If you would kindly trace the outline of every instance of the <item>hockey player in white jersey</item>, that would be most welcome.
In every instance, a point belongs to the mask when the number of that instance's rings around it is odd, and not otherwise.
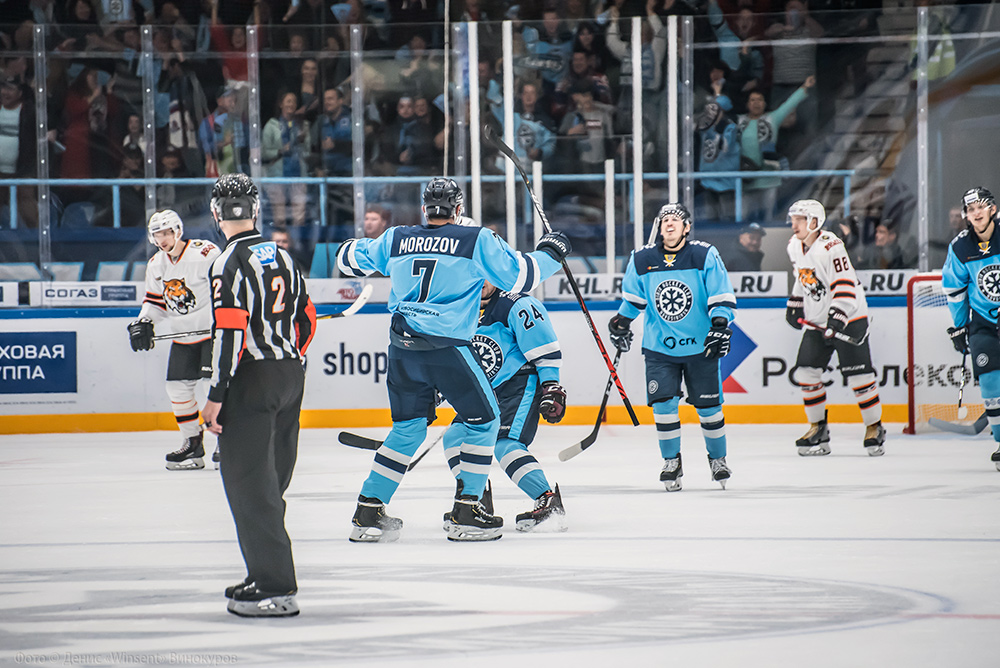
[[[168,334],[212,329],[212,317],[209,270],[220,251],[212,242],[198,239],[183,240],[183,223],[177,213],[170,209],[153,213],[148,224],[148,240],[159,249],[149,261],[145,278],[145,295],[138,319],[127,326],[133,351],[145,351],[153,348],[155,327],[162,325]],[[195,390],[198,380],[211,377],[212,340],[208,333],[202,336],[178,337],[173,340],[167,368],[166,388],[178,426],[185,441],[179,449],[166,455],[166,468],[170,470],[204,469],[203,436]],[[212,457],[218,469],[219,453],[218,448]]]
[[[793,287],[786,309],[786,319],[793,328],[804,329],[792,378],[802,389],[806,415],[811,424],[807,433],[795,442],[800,456],[818,456],[830,454],[830,436],[827,422],[826,395],[822,374],[836,350],[841,374],[850,382],[866,428],[863,445],[870,457],[884,454],[885,430],[881,423],[881,405],[877,388],[877,376],[873,367],[867,337],[869,324],[866,299],[843,242],[831,232],[821,230],[826,218],[824,206],[816,200],[798,200],[789,207],[788,217],[793,233],[787,248],[794,271]]]

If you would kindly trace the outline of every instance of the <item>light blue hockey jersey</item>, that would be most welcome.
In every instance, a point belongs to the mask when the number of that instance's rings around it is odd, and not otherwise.
[[[442,339],[453,344],[466,343],[472,338],[477,325],[480,297],[484,278],[502,289],[516,292],[531,291],[562,266],[545,252],[536,251],[524,254],[514,250],[494,232],[486,228],[447,224],[439,226],[392,227],[376,239],[354,239],[342,244],[337,253],[338,268],[347,275],[361,276],[379,272],[391,278],[391,291],[388,303],[389,312],[401,315],[414,333]]]
[[[978,237],[968,230],[963,231],[951,242],[942,272],[942,285],[955,327],[962,327],[970,322],[970,308],[991,323],[997,323],[1000,306],[1000,226],[995,226],[993,237],[987,242],[979,242]]]
[[[724,265],[715,247],[702,241],[688,241],[677,254],[665,253],[661,244],[646,246],[633,252],[627,267],[622,286],[624,300],[618,312],[623,316],[634,319],[645,310],[642,349],[680,358],[704,352],[704,341],[711,326],[711,318],[720,316],[731,322],[735,319],[736,298]]]
[[[542,304],[530,295],[506,292],[496,290],[482,310],[478,328],[472,342],[486,374],[494,388],[513,377],[524,366],[530,364],[536,368],[540,382],[553,381],[558,382],[562,355],[559,343],[547,312]]]

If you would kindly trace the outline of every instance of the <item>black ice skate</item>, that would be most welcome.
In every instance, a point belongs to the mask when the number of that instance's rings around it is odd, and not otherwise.
[[[717,482],[721,485],[722,489],[726,489],[726,484],[731,475],[731,470],[727,465],[725,456],[718,458],[711,458],[709,455],[708,460],[710,465],[712,480]]]
[[[797,439],[796,444],[799,456],[821,456],[830,454],[831,451],[829,443],[830,439],[826,413],[823,419],[818,422],[811,423],[810,428],[803,437]]]
[[[189,470],[204,469],[204,464],[203,459],[204,455],[203,440],[203,434],[199,433],[197,436],[186,439],[184,445],[179,449],[166,455],[166,468],[169,470]]]
[[[664,459],[664,464],[660,474],[660,481],[664,484],[666,491],[671,492],[679,491],[683,488],[680,479],[683,475],[681,456],[680,452],[676,458]]]
[[[864,441],[864,446],[869,456],[882,456],[884,453],[884,444],[886,432],[880,421],[871,425],[867,425]]]
[[[226,589],[226,595],[230,599],[226,610],[236,615],[244,617],[285,617],[299,615],[299,610],[295,598],[295,592],[273,593],[258,591],[254,582],[245,582]]]
[[[998,447],[997,451],[991,454],[991,460],[995,465],[998,471],[1000,471],[1000,447]]]
[[[359,496],[359,502],[352,521],[353,528],[349,540],[353,542],[393,542],[398,540],[403,523],[401,519],[386,515],[384,505],[378,498]]]
[[[486,513],[484,507],[476,497],[463,494],[455,503],[452,511],[451,522],[448,527],[448,540],[455,541],[489,541],[496,540],[502,537],[503,518]]]
[[[220,447],[222,447],[218,445],[214,452],[212,456],[212,461],[214,465],[215,470],[219,470],[220,464]]]
[[[530,511],[516,515],[515,529],[520,532],[528,532],[535,529],[562,532],[567,530],[564,520],[565,513],[558,484],[556,484],[553,492],[548,490],[535,500],[534,508]]]
[[[494,513],[494,508],[491,484],[488,479],[482,496],[480,502],[486,514],[491,515]],[[452,510],[443,514],[443,530],[448,532],[451,524]],[[464,484],[462,480],[458,479],[456,483],[455,501],[457,502],[462,495]]]

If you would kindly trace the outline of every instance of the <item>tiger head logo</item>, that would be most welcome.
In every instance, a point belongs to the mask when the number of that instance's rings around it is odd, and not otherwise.
[[[821,301],[826,293],[826,288],[817,277],[813,268],[800,268],[798,271],[798,279],[808,295],[815,301]]]
[[[186,314],[194,309],[196,304],[196,298],[192,290],[187,287],[183,278],[176,279],[168,279],[164,281],[164,290],[163,294],[164,300],[169,308],[180,314]]]

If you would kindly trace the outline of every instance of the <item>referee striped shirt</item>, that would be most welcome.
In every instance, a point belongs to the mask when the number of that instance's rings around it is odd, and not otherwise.
[[[316,311],[307,293],[304,279],[289,254],[272,242],[263,240],[258,230],[251,230],[231,236],[225,249],[211,267],[211,281],[213,312],[213,369],[208,399],[222,403],[229,384],[239,364],[250,360],[302,359],[315,331]]]

